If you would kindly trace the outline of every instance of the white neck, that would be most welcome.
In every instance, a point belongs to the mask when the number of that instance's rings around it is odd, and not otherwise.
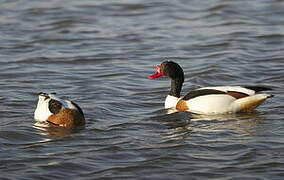
[[[179,99],[180,98],[178,98],[174,96],[169,95],[166,97],[165,104],[165,109],[171,108],[175,108],[177,103]]]

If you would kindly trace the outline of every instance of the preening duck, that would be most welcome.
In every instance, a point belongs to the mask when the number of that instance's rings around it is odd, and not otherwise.
[[[71,101],[61,99],[57,97],[55,93],[48,94],[42,92],[38,94],[38,101],[36,109],[34,113],[34,119],[37,121],[46,123],[52,126],[69,127],[81,126],[85,124],[85,120],[83,112],[81,108],[75,103]]]
[[[172,61],[166,61],[161,64],[156,66],[156,72],[152,75],[148,76],[148,78],[153,79],[164,76],[171,78],[171,88],[169,93],[165,101],[165,109],[174,108],[179,111],[189,111],[198,114],[220,114],[231,113],[244,112],[251,111],[260,105],[264,101],[268,98],[274,96],[270,94],[265,94],[259,93],[260,91],[271,90],[270,88],[258,86],[225,86],[207,87],[196,89],[181,97],[181,91],[184,80],[184,73],[182,68],[176,63]]]

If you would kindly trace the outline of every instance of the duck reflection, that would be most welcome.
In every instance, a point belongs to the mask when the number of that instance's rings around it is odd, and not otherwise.
[[[78,132],[84,129],[84,126],[80,127],[72,128],[64,127],[52,126],[42,123],[37,123],[39,122],[35,123],[33,127],[40,130],[40,134],[44,135],[57,136],[64,136],[73,134]]]
[[[251,111],[253,112],[235,114],[213,115],[208,116],[192,114],[192,116],[190,120],[192,123],[197,123],[199,128],[202,128],[203,130],[212,131],[232,131],[237,133],[241,133],[243,135],[249,135],[257,133],[257,131],[256,127],[263,122],[263,118],[262,114],[256,111]]]
[[[159,120],[164,122],[167,127],[166,133],[164,137],[172,139],[179,139],[184,138],[188,136],[193,133],[206,131],[208,132],[221,131],[225,131],[237,133],[241,135],[249,135],[254,134],[258,132],[257,125],[263,122],[263,115],[256,111],[251,112],[247,113],[231,114],[217,115],[203,115],[195,114],[187,112],[172,112],[171,110],[171,114],[167,114],[163,116],[156,117],[155,119],[159,119]],[[168,113],[168,110],[165,112]]]

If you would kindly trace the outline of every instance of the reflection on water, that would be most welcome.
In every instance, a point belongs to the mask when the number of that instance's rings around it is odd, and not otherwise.
[[[198,115],[194,114],[191,119],[191,121],[210,121],[212,122],[210,123],[204,123],[207,125],[202,126],[202,129],[208,129],[209,131],[222,130],[229,130],[238,132],[244,135],[252,134],[256,133],[254,129],[258,124],[263,122],[263,119],[261,114],[255,111],[254,112],[246,113],[233,114],[217,115],[206,116],[204,115]],[[213,120],[214,123],[212,123]]]
[[[169,117],[173,116],[175,120],[176,121],[174,121],[170,123],[167,119],[168,125],[171,127],[168,129],[180,129],[180,128],[184,129],[201,128],[204,130],[208,129],[208,131],[213,131],[217,129],[233,129],[237,131],[246,133],[251,134],[255,133],[253,129],[260,123],[263,121],[262,114],[257,111],[248,112],[244,113],[230,114],[205,115],[192,113],[188,112],[179,112],[175,109],[174,108],[170,108],[165,110],[168,115],[168,117],[166,118],[172,119]],[[201,125],[201,127],[196,127],[196,123]],[[206,121],[210,121],[211,122],[206,122]],[[184,124],[184,126],[181,125]]]
[[[257,134],[256,128],[259,124],[263,122],[262,114],[256,111],[248,113],[229,114],[217,115],[203,115],[195,114],[187,112],[177,112],[152,118],[162,122],[167,127],[161,135],[164,139],[171,140],[179,140],[188,138],[192,133],[197,132],[227,132],[236,133],[240,135],[238,136],[243,136],[248,135]],[[168,113],[168,110],[165,111]]]
[[[42,123],[35,123],[33,127],[39,130],[40,130],[40,134],[42,135],[57,136],[64,136],[72,134],[77,133],[84,129],[84,127],[69,128],[63,127],[51,127],[46,125],[42,125]]]
[[[258,134],[257,126],[263,122],[263,115],[257,112],[235,114],[215,115],[198,115],[187,112],[177,112],[169,114],[167,110],[162,110],[164,111],[159,111],[159,115],[151,117],[149,121],[151,126],[145,128],[143,134],[147,134],[144,140],[143,148],[159,148],[182,147],[189,144],[188,140],[195,145],[196,144],[195,140],[199,140],[202,139],[208,141],[212,139],[211,141],[214,141],[214,137],[220,140],[225,141],[230,141],[231,136],[242,137],[251,135]],[[222,144],[223,148],[226,149],[226,145]],[[154,130],[153,127],[157,127]],[[216,139],[216,143],[218,142]]]

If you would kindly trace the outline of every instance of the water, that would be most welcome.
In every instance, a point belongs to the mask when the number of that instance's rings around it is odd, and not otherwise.
[[[4,179],[57,179],[61,178],[84,179],[254,179],[282,179],[284,175],[283,83],[284,79],[283,47],[284,39],[284,3],[278,0],[230,1],[223,0],[203,1],[196,0],[152,1],[127,0],[115,1],[86,1],[64,0],[36,1],[2,0],[0,8],[0,101],[1,105],[0,136],[0,176]],[[146,77],[154,72],[154,66],[165,60],[174,60],[184,68],[186,81],[183,88],[183,94],[196,87],[235,84],[272,86],[275,97],[266,101],[255,113],[209,117],[194,116],[186,112],[168,114],[163,108],[163,102],[169,88],[169,79],[165,78],[151,80]],[[57,92],[60,97],[72,99],[80,105],[85,113],[87,124],[85,128],[74,132],[63,129],[42,129],[34,126],[33,114],[37,100],[36,93],[41,92]]]

